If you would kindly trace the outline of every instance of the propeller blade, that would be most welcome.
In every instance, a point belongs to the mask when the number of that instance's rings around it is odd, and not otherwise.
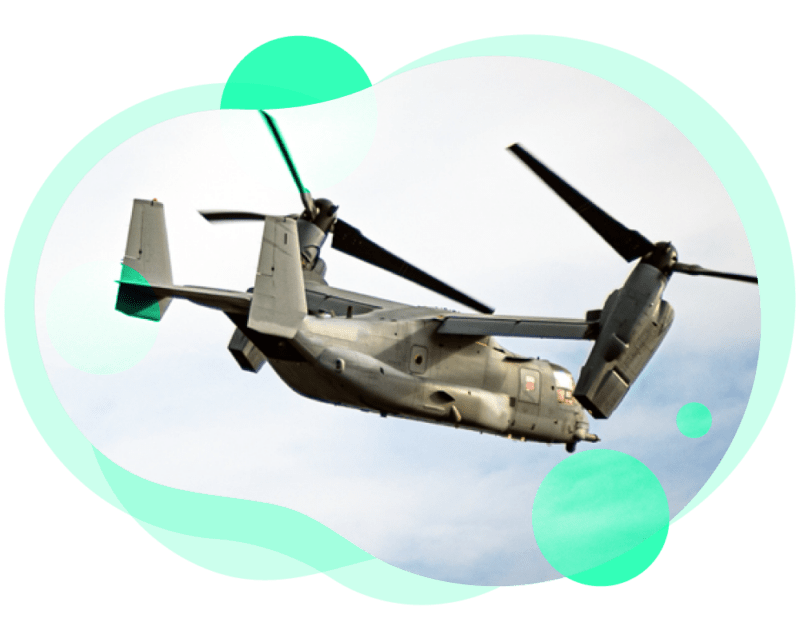
[[[266,218],[265,214],[255,212],[220,210],[199,210],[199,213],[210,223],[220,222],[241,221],[262,221]]]
[[[628,262],[643,256],[650,252],[654,246],[650,241],[639,233],[629,229],[617,221],[576,190],[534,157],[518,144],[513,144],[507,148],[513,153],[533,171],[560,197],[571,207],[616,251]]]
[[[309,192],[304,186],[290,154],[287,146],[273,117],[261,109],[260,113],[275,140],[300,194],[305,210],[314,217],[315,213],[315,208],[314,201]]]
[[[483,313],[490,314],[495,310],[483,304],[424,272],[386,250],[367,238],[356,228],[341,220],[337,220],[333,230],[333,248],[404,278],[421,286]]]
[[[758,278],[754,276],[717,271],[704,268],[698,265],[690,264],[685,264],[678,262],[672,266],[672,271],[689,275],[698,276],[707,276],[746,282],[751,283],[758,284]]]

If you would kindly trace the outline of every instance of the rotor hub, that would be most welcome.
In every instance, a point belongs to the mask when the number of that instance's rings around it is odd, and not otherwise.
[[[316,216],[313,221],[316,226],[326,233],[330,230],[336,219],[336,213],[338,209],[338,205],[336,205],[326,198],[318,198],[314,200],[317,211]]]
[[[670,242],[657,242],[652,250],[642,258],[642,262],[653,266],[659,270],[665,275],[669,276],[678,259],[677,251]]]

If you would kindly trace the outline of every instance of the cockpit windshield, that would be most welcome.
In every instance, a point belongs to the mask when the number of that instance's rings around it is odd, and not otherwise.
[[[556,387],[556,397],[559,404],[572,405],[574,404],[573,392],[575,384],[571,374],[565,371],[557,370],[553,371]]]
[[[553,375],[554,375],[555,383],[557,388],[562,388],[567,389],[571,391],[574,389],[574,381],[570,373],[564,371],[558,370],[554,370]]]

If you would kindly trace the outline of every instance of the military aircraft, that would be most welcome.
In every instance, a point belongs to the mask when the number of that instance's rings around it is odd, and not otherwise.
[[[515,440],[562,444],[572,453],[579,441],[599,442],[598,436],[590,432],[586,413],[603,420],[615,411],[668,332],[674,318],[674,309],[661,298],[672,273],[718,277],[757,284],[757,277],[712,270],[678,261],[676,248],[668,242],[653,242],[624,226],[578,192],[517,143],[508,148],[577,213],[627,262],[638,260],[624,284],[609,295],[602,309],[588,311],[583,319],[495,315],[493,309],[428,274],[376,244],[338,216],[338,207],[325,198],[315,199],[304,186],[273,116],[259,111],[283,157],[300,194],[303,210],[299,215],[275,216],[245,211],[209,210],[200,212],[208,222],[259,221],[264,227],[254,286],[245,292],[173,284],[163,204],[155,200],[134,200],[116,308],[129,316],[159,321],[174,297],[223,311],[236,327],[228,347],[243,371],[258,372],[267,361],[286,384],[301,395],[327,403],[508,437]],[[423,286],[476,311],[467,313],[404,304],[329,286],[325,281],[326,265],[319,255],[330,232],[333,248]],[[590,340],[595,341],[576,384],[570,371],[552,362],[515,354],[497,343],[495,336]]]

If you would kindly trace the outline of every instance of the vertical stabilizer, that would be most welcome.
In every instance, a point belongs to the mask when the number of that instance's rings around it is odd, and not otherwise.
[[[294,218],[265,216],[264,229],[258,267],[248,319],[247,327],[261,333],[290,339],[294,337],[307,312],[304,281],[298,236],[297,222]]]
[[[157,321],[163,316],[171,300],[169,297],[157,298],[152,286],[165,287],[172,286],[172,276],[163,204],[154,200],[150,201],[136,199],[134,202],[116,305],[116,309],[131,316]]]

